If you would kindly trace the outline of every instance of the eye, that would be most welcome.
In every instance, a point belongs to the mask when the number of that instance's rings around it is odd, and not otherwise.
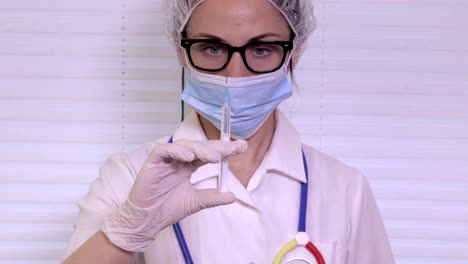
[[[253,54],[257,56],[263,56],[267,55],[272,51],[264,47],[257,47],[253,49]]]
[[[269,45],[257,44],[259,45],[255,45],[248,48],[248,53],[250,56],[257,57],[265,57],[270,55],[273,51],[273,50]]]
[[[204,52],[202,53],[204,53],[211,56],[215,56],[223,54],[225,49],[222,45],[217,44],[213,43],[208,43],[204,45],[203,46],[201,50]]]

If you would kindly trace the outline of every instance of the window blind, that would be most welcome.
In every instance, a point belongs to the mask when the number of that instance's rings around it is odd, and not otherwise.
[[[76,203],[87,191],[89,184],[98,174],[98,169],[111,153],[129,149],[136,145],[171,133],[179,123],[180,115],[179,97],[180,81],[180,70],[174,53],[165,37],[162,22],[164,12],[157,1],[54,1],[50,0],[32,1],[0,1],[0,122],[0,212],[0,263],[16,264],[23,263],[59,263],[69,238],[78,212]]]
[[[468,262],[468,109],[468,2],[460,0],[389,1],[333,1],[314,1],[318,27],[314,33],[295,73],[298,84],[295,96],[281,106],[301,133],[304,142],[361,169],[369,179],[385,221],[397,262],[402,264],[429,263],[459,264]],[[59,262],[72,231],[72,226],[77,214],[76,202],[86,193],[90,182],[98,175],[98,168],[111,153],[130,149],[139,144],[171,133],[180,120],[180,73],[175,54],[166,39],[162,23],[165,13],[158,0],[110,1],[0,0],[0,195],[0,264],[46,264]]]

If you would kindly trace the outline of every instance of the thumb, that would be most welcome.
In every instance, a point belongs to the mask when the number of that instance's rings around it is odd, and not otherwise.
[[[195,194],[192,203],[193,207],[191,209],[195,211],[193,213],[201,210],[207,208],[215,207],[216,206],[225,205],[233,203],[236,199],[232,192],[221,192],[216,189],[202,189],[198,190],[195,190]]]

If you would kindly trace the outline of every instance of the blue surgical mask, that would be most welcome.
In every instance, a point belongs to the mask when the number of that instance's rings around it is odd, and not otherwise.
[[[247,77],[226,77],[203,73],[197,71],[189,67],[187,78],[181,98],[186,103],[190,105],[196,111],[219,129],[221,122],[221,108],[224,102],[225,87],[227,86],[229,90],[231,109],[231,137],[238,139],[245,139],[251,137],[261,126],[268,117],[283,100],[291,96],[293,91],[292,86],[287,77],[287,66],[285,64],[275,72]]]

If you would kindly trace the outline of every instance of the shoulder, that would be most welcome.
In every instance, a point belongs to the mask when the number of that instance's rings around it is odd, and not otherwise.
[[[124,152],[113,153],[100,168],[99,175],[93,182],[90,187],[88,194],[81,202],[83,202],[98,195],[100,200],[110,199],[115,206],[117,206],[125,200],[134,182],[137,175],[141,169],[145,161],[156,145],[160,143],[164,143],[168,141],[169,137],[164,137],[141,145],[131,150]]]
[[[125,152],[120,152],[112,154],[101,168],[101,173],[103,168],[109,167],[113,169],[124,171],[134,176],[139,172],[145,161],[157,144],[166,143],[168,142],[170,137],[168,136],[161,138],[148,142],[138,146],[135,148]]]
[[[302,146],[304,153],[307,159],[309,172],[318,177],[327,181],[333,182],[348,183],[348,184],[358,182],[365,180],[365,179],[357,168],[350,166],[335,158],[317,150],[310,146],[303,144]]]
[[[373,194],[366,177],[357,169],[338,160],[307,145],[303,145],[303,150],[307,159],[309,176],[309,188],[314,194],[315,198],[332,204],[338,208],[345,208],[345,212],[350,213],[360,207],[361,203],[369,201],[374,202]]]
[[[115,153],[110,156],[105,163],[101,168],[101,169],[108,167],[119,170],[127,172],[134,176],[139,172],[145,161],[157,144],[166,143],[168,142],[170,137],[166,136],[140,145],[128,151]]]

